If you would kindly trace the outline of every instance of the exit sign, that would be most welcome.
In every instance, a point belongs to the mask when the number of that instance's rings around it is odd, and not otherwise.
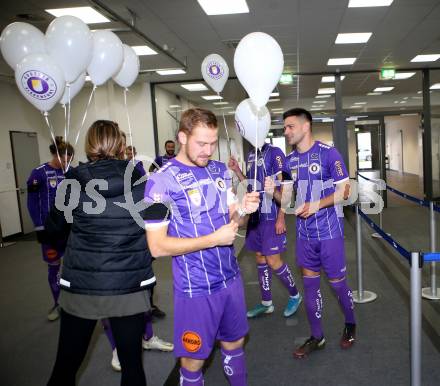
[[[390,79],[394,79],[395,77],[396,72],[394,68],[383,68],[381,69],[380,78],[381,80]]]

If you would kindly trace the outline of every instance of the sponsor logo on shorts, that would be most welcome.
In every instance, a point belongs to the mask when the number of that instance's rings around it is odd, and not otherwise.
[[[194,353],[199,351],[202,345],[202,340],[200,336],[195,332],[191,331],[187,331],[183,333],[182,338],[182,343],[185,350],[191,353]]]
[[[46,254],[47,258],[51,260],[56,258],[58,255],[57,251],[54,249],[47,249]]]

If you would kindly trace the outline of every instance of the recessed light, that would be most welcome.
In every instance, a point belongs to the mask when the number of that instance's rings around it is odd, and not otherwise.
[[[395,75],[393,79],[396,80],[408,79],[415,75],[415,72],[403,72],[399,73],[395,73]]]
[[[366,33],[340,33],[338,34],[336,39],[335,44],[347,44],[364,43],[368,42],[368,41],[372,35],[371,31]]]
[[[315,96],[315,98],[329,98],[332,96],[330,95],[319,95]]]
[[[338,65],[353,65],[356,60],[356,58],[330,58],[328,61],[327,65],[331,66]]]
[[[268,103],[271,102],[278,102],[281,100],[279,99],[270,99],[269,98]]]
[[[327,103],[327,100],[316,100],[318,101],[313,101],[313,104],[323,104]]]
[[[225,105],[229,104],[229,102],[223,101],[219,102],[213,102],[213,105]],[[228,107],[231,108],[233,107]]]
[[[367,94],[367,95],[372,96],[377,96],[382,95],[382,92],[370,92],[368,93]]]
[[[334,83],[335,81],[335,76],[323,76],[321,80],[322,83]],[[342,76],[340,77],[341,81],[344,80],[346,76]]]
[[[440,54],[427,54],[425,55],[418,55],[414,57],[411,61],[412,62],[433,62],[439,59],[440,58]]]
[[[430,88],[431,90],[435,90],[440,89],[440,83],[435,83],[437,84],[433,84]]]
[[[143,46],[134,46],[130,47],[133,48],[135,52],[138,56],[153,55],[157,55],[158,53],[149,47],[145,45]]]
[[[89,24],[107,23],[111,21],[110,20],[97,11],[91,7],[75,7],[71,8],[47,9],[45,11],[56,17],[65,16],[69,15],[70,16],[74,16],[82,20],[84,23]]]
[[[184,74],[187,72],[182,69],[170,69],[168,70],[157,70],[156,73],[163,76],[168,75],[173,75]]]
[[[270,97],[279,97],[279,92],[272,92],[270,95]]]
[[[320,111],[323,109],[321,108],[311,108],[310,111]]]
[[[324,118],[323,117],[322,122],[334,122],[334,119],[332,118]]]
[[[169,108],[178,108],[182,106],[179,105],[170,105]]]
[[[386,92],[390,91],[394,89],[394,87],[378,87],[374,89],[374,92]]]
[[[351,7],[374,7],[389,6],[392,4],[393,0],[350,0],[348,5],[349,9]]]
[[[271,111],[276,112],[280,111],[284,111],[284,109],[282,108],[275,108],[271,109]]]
[[[189,91],[193,92],[200,91],[205,91],[209,89],[203,84],[201,83],[193,83],[191,84],[181,84],[181,88],[182,87]]]
[[[219,1],[205,0],[198,0],[198,2],[207,15],[223,15],[228,14],[249,13],[249,9],[246,0],[223,0]]]
[[[206,96],[202,96],[203,99],[208,100],[220,100],[224,98],[218,95],[208,95]]]
[[[333,94],[335,93],[335,89],[333,88],[319,88],[318,90],[318,94]]]
[[[363,105],[367,104],[367,102],[355,102],[354,105]]]

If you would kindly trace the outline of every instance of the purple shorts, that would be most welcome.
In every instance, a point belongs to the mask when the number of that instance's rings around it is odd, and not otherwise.
[[[247,230],[245,245],[248,250],[260,253],[265,256],[269,256],[279,254],[286,250],[287,244],[286,233],[276,234],[275,225],[276,221],[261,221],[256,224],[249,224]]]
[[[64,244],[59,243],[59,244],[54,246],[54,245],[43,244],[41,245],[42,249],[42,253],[43,259],[46,263],[55,265],[59,264],[60,259],[63,257],[65,250],[66,245],[63,243]]]
[[[342,238],[322,240],[307,240],[297,238],[296,243],[296,254],[297,264],[299,267],[308,269],[315,272],[320,272],[322,268],[329,279],[336,279],[344,277],[346,274],[346,264],[344,242]]]
[[[226,283],[227,287],[211,294],[206,296],[190,297],[174,295],[174,354],[177,358],[184,357],[203,360],[208,358],[217,340],[229,342],[237,341],[246,335],[249,329],[246,314],[246,308],[243,285],[241,275],[237,276]]]

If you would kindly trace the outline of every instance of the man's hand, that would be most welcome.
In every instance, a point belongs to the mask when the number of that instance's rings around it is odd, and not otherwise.
[[[228,168],[235,172],[236,173],[240,172],[241,174],[241,170],[238,161],[232,156],[231,156],[228,162]]]
[[[286,232],[286,227],[285,220],[284,216],[278,216],[275,225],[276,234],[278,235],[282,234]]]
[[[299,207],[299,208],[295,210],[295,215],[297,216],[305,219],[311,216],[319,210],[319,202],[307,202],[303,204]]]
[[[236,237],[236,235],[238,231],[238,224],[233,220],[231,220],[231,222],[222,226],[213,233],[214,238],[214,242],[216,246],[225,246],[232,245]]]
[[[241,208],[247,213],[245,214],[250,214],[255,212],[257,211],[259,207],[260,201],[259,193],[257,192],[249,192],[251,193],[246,193],[243,198],[241,205]]]
[[[266,178],[265,176],[264,189],[265,193],[270,194],[268,195],[273,195],[276,188],[276,183],[273,177],[269,176],[267,176]]]

